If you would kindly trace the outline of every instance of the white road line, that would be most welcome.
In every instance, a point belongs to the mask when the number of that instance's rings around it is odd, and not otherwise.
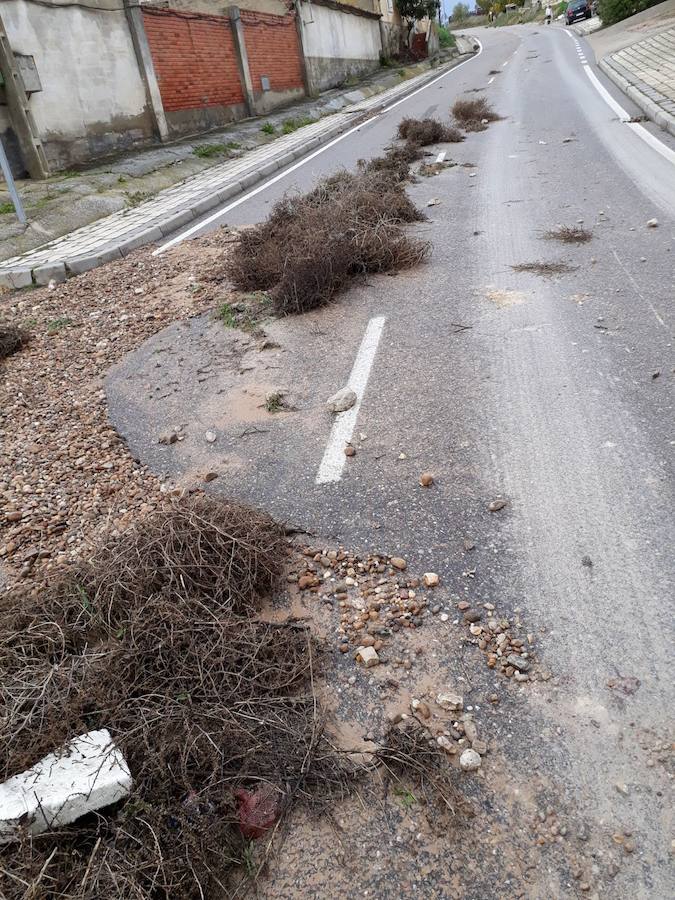
[[[639,123],[630,122],[631,115],[616,101],[599,80],[586,60],[582,57],[582,64],[587,76],[600,95],[618,117],[622,123],[626,124],[634,133],[648,144],[668,161],[675,165],[675,152]],[[565,30],[565,33],[572,37],[571,33]],[[575,44],[579,45],[575,38]]]
[[[375,317],[370,320],[355,360],[347,386],[357,394],[357,401],[352,408],[337,415],[332,427],[325,452],[315,479],[316,484],[334,483],[340,480],[346,459],[344,451],[345,447],[351,440],[360,407],[385,323],[385,317]]]
[[[617,102],[600,82],[595,74],[587,64],[583,68],[591,82],[601,96],[619,118],[620,120],[625,122],[629,120],[630,116],[624,108]]]
[[[493,76],[489,79],[488,84],[489,86],[492,82],[493,83],[495,76]]]
[[[437,163],[442,163],[445,159],[447,151],[440,151],[436,160]]]
[[[257,187],[247,192],[203,220],[191,226],[159,247],[151,255],[157,256],[196,233],[206,226],[216,221],[233,209],[265,190],[340,142],[359,130],[365,123],[361,122],[304,157],[278,174],[265,181]],[[480,41],[474,38],[479,47],[478,53],[423,85],[419,88],[372,116],[368,121],[372,121],[423,91],[478,57],[483,52],[483,47]]]
[[[506,61],[502,63],[502,67],[506,67],[508,64],[509,60],[506,60]]]

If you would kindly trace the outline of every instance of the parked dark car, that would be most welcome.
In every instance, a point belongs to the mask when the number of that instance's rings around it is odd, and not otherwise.
[[[580,19],[589,19],[592,15],[592,8],[590,0],[573,0],[568,4],[565,15],[567,24],[570,25]]]

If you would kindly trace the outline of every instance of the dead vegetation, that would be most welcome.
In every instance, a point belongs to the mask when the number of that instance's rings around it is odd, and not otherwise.
[[[422,177],[432,177],[438,175],[445,169],[452,167],[457,164],[443,161],[443,162],[425,163],[421,164],[417,171],[417,174]]]
[[[589,230],[579,226],[561,226],[554,229],[549,230],[544,234],[544,238],[550,240],[555,240],[569,244],[581,244],[589,242],[593,238],[593,233]]]
[[[309,194],[285,198],[277,203],[265,223],[243,232],[226,264],[226,271],[236,288],[247,291],[267,290],[278,315],[301,313],[326,303],[356,277],[369,273],[395,271],[412,267],[422,261],[430,251],[430,245],[410,237],[400,226],[425,219],[405,193],[403,182],[409,171],[409,158],[420,154],[419,148],[407,146],[393,149],[386,157],[362,165],[357,173],[342,172],[324,180]]]
[[[576,270],[578,267],[569,265],[568,263],[561,261],[555,262],[533,262],[516,264],[511,266],[514,271],[534,274],[546,277],[561,274],[569,273]]]
[[[462,142],[465,138],[458,129],[447,125],[433,118],[418,119],[404,118],[398,125],[398,135],[401,139],[420,146],[425,146],[442,142]]]
[[[23,329],[17,326],[0,320],[0,359],[6,358],[19,351],[28,341],[28,333]]]
[[[246,507],[197,496],[175,500],[117,540],[101,546],[89,562],[56,575],[47,590],[22,589],[4,599],[0,608],[0,744],[3,748],[0,780],[20,772],[73,737],[96,728],[108,728],[126,758],[135,781],[131,796],[117,805],[38,837],[25,836],[0,850],[4,897],[127,898],[154,900],[231,896],[264,865],[283,816],[297,803],[320,809],[347,795],[377,765],[394,784],[411,781],[446,814],[456,812],[450,789],[451,767],[427,729],[410,722],[402,729],[391,729],[381,746],[358,762],[351,753],[336,749],[324,730],[325,721],[314,686],[320,671],[320,651],[304,623],[291,619],[275,624],[258,617],[261,601],[275,590],[288,550],[281,528],[265,515]],[[251,840],[265,836],[271,840],[255,852]]]
[[[471,100],[457,100],[452,108],[452,113],[459,126],[468,132],[476,132],[486,130],[488,123],[500,120],[501,118],[493,109],[485,98],[479,98]]]

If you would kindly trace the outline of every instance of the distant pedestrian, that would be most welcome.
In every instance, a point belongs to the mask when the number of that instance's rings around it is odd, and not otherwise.
[[[552,9],[549,3],[546,7],[545,14],[546,24],[551,24],[552,18]]]

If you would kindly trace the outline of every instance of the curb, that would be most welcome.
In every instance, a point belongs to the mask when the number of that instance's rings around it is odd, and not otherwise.
[[[18,261],[15,268],[0,270],[0,287],[15,289],[63,282],[69,277],[81,274],[113,260],[121,258],[141,247],[161,240],[182,226],[200,218],[204,214],[262,181],[274,172],[285,167],[320,146],[324,145],[359,122],[364,121],[387,106],[389,99],[387,95],[391,88],[381,91],[381,98],[365,112],[355,111],[353,118],[338,123],[333,127],[310,139],[300,147],[284,152],[216,192],[195,198],[194,203],[169,216],[159,225],[155,223],[110,244],[102,244],[89,254],[77,254],[31,267]],[[430,68],[427,72],[411,79],[407,89],[396,94],[396,101],[403,99],[445,71],[449,71],[474,53],[464,53],[443,64]],[[359,102],[371,98],[363,97]],[[66,239],[68,234],[58,239]]]
[[[662,129],[675,136],[675,117],[669,114],[621,75],[616,70],[606,57],[599,61],[598,66],[611,81],[643,111],[645,115]]]

